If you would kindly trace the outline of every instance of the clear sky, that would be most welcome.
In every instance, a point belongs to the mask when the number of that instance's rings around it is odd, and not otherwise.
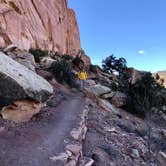
[[[81,43],[82,47],[85,51],[90,57],[93,64],[101,65],[101,61],[106,57],[113,54],[117,57],[125,57],[128,63],[128,66],[132,66],[140,70],[155,71],[162,70],[166,70],[166,0],[69,0],[69,6],[75,10],[80,31],[81,39]]]

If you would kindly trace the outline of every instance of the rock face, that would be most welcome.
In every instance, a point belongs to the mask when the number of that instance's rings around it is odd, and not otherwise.
[[[31,98],[38,101],[44,101],[53,93],[53,89],[51,85],[45,80],[41,77],[30,70],[26,67],[20,64],[1,52],[0,53],[0,102],[0,107],[10,104],[13,101],[26,98]]]
[[[72,54],[72,52],[80,49],[80,39],[79,32],[75,15],[74,11],[68,8],[67,4],[67,0],[53,0],[49,1],[45,0],[20,0],[22,1],[16,0],[1,0],[0,3],[0,47],[4,47],[12,44],[16,45],[20,49],[38,48],[50,50],[59,51],[63,53],[67,53]]]

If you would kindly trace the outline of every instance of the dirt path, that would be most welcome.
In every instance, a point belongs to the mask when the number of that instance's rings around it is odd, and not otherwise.
[[[80,93],[74,96],[70,96],[57,107],[51,109],[47,118],[43,118],[38,121],[34,121],[21,125],[21,128],[19,125],[15,127],[10,127],[5,131],[0,134],[0,166],[55,166],[59,166],[55,162],[50,160],[49,158],[62,152],[64,147],[64,139],[66,139],[70,136],[70,132],[74,126],[77,120],[78,115],[83,111],[85,103],[83,98]]]

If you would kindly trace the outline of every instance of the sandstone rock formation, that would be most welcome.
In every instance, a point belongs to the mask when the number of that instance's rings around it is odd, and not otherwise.
[[[22,49],[37,48],[45,49],[50,50],[59,51],[63,53],[67,53],[72,54],[72,52],[80,49],[80,39],[79,32],[76,19],[75,14],[73,10],[68,8],[67,4],[67,0],[50,0],[52,1],[42,0],[1,0],[0,3],[0,47],[4,47],[8,45],[13,44]]]
[[[163,71],[161,71],[157,72],[160,77],[160,78],[164,80],[164,83],[163,83],[166,88],[166,70]],[[154,74],[156,74],[155,72]]]
[[[36,114],[41,110],[42,104],[38,102],[31,100],[19,100],[21,101],[16,101],[12,103],[12,104],[8,106],[3,108],[1,113],[3,118],[9,120],[16,122],[16,123],[29,121],[32,117],[32,116]]]
[[[16,100],[27,98],[31,98],[40,102],[40,101],[44,101],[53,93],[53,89],[51,85],[45,80],[41,77],[30,70],[26,67],[20,64],[1,52],[0,53],[0,102],[0,107],[7,105]]]

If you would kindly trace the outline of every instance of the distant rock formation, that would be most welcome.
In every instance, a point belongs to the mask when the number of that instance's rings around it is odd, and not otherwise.
[[[158,71],[157,73],[159,74],[160,78],[164,80],[164,85],[166,88],[166,70],[162,71]],[[155,74],[156,74],[156,73],[155,72]]]
[[[11,44],[13,44],[22,49],[28,50],[30,48],[38,48],[50,50],[57,51],[64,53],[73,54],[73,52],[77,52],[81,48],[80,43],[80,37],[76,19],[75,14],[73,10],[68,8],[67,4],[67,0],[34,0],[1,0],[0,3],[0,47],[5,47]]]

